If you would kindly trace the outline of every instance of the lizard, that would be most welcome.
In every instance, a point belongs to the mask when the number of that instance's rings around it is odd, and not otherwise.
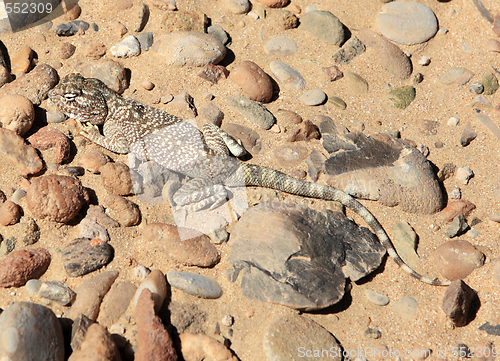
[[[451,282],[427,278],[413,270],[399,256],[382,226],[369,210],[358,201],[343,191],[332,186],[309,182],[292,177],[282,172],[269,168],[240,161],[238,158],[245,153],[244,148],[232,137],[214,124],[208,123],[204,124],[201,130],[183,119],[159,109],[122,96],[109,89],[100,79],[86,78],[77,73],[72,73],[63,78],[49,93],[50,100],[68,116],[82,123],[81,135],[93,142],[115,153],[124,154],[131,152],[141,160],[152,160],[170,170],[184,175],[190,178],[172,197],[178,206],[189,205],[195,210],[209,206],[213,209],[225,202],[227,198],[226,187],[247,186],[265,187],[300,196],[339,202],[359,215],[369,226],[395,263],[406,273],[427,284],[445,286]],[[102,135],[100,130],[98,126],[102,126]]]

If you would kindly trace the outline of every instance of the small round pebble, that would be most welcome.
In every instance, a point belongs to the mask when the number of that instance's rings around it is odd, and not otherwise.
[[[46,117],[47,123],[60,123],[64,122],[67,118],[67,116],[62,112],[58,110],[51,110],[46,113]]]
[[[455,175],[456,179],[461,182],[461,183],[466,185],[469,181],[474,175],[473,171],[468,167],[457,168]]]
[[[460,122],[458,118],[454,117],[450,117],[447,123],[450,126],[458,126],[459,122]]]
[[[366,289],[365,294],[368,300],[373,303],[380,306],[384,306],[388,304],[391,300],[386,296],[382,295],[374,291]]]
[[[37,279],[31,279],[26,283],[25,288],[28,295],[33,296],[37,294],[43,282]]]
[[[141,86],[145,89],[148,90],[152,90],[155,86],[152,82],[148,80],[143,80],[145,81],[141,82]]]
[[[330,103],[336,108],[340,110],[345,110],[347,106],[345,102],[340,98],[335,96],[332,96],[328,98],[328,102]]]
[[[32,102],[23,96],[15,94],[8,94],[0,98],[0,123],[3,128],[9,129],[14,131],[21,136],[25,134],[32,126],[35,116],[35,110]]]
[[[323,90],[319,89],[313,89],[303,93],[299,99],[303,104],[312,106],[316,106],[322,104],[326,101],[327,96]]]
[[[202,298],[213,299],[221,297],[223,293],[222,289],[218,282],[211,278],[197,274],[186,272],[173,271],[166,274],[168,282],[171,286],[180,289],[185,292]]]
[[[151,272],[151,270],[146,267],[142,265],[138,265],[134,270],[135,277],[136,277],[140,280],[145,279]]]
[[[267,103],[272,99],[273,91],[273,87],[271,79],[268,74],[263,71],[257,64],[251,61],[243,61],[236,66],[231,72],[229,78],[237,84],[248,96],[252,100]]]
[[[141,47],[139,42],[137,38],[133,35],[128,35],[124,40],[110,48],[110,52],[112,56],[120,58],[127,58],[140,55],[141,51]]]
[[[483,93],[484,90],[484,86],[480,83],[478,82],[474,82],[469,85],[469,91],[474,94],[479,94]]]
[[[0,207],[0,225],[6,226],[15,224],[19,221],[21,214],[21,208],[15,203],[11,201],[5,201]]]
[[[488,39],[488,41],[486,43],[486,49],[493,52],[500,52],[500,41],[499,41],[496,39]]]
[[[422,58],[418,61],[419,65],[426,66],[430,64],[430,58],[426,56],[422,56]]]
[[[234,317],[228,314],[226,315],[225,315],[221,321],[222,324],[227,327],[231,327],[234,323]]]
[[[296,42],[291,38],[287,36],[280,36],[267,41],[264,46],[264,50],[266,54],[270,55],[283,56],[290,56],[296,53],[298,49]]]
[[[222,0],[221,3],[221,8],[228,12],[235,14],[244,14],[248,12],[250,10],[251,6],[250,2],[247,0]]]
[[[278,61],[272,61],[270,64],[271,71],[281,85],[291,90],[303,90],[306,85],[306,81],[302,76],[299,71],[282,62]]]
[[[451,199],[461,199],[461,189],[459,187],[456,187],[450,192],[449,197]]]

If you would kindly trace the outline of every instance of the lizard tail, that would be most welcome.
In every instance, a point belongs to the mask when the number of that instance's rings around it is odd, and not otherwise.
[[[400,258],[382,226],[374,216],[360,203],[352,197],[341,190],[333,187],[320,184],[303,181],[289,176],[284,173],[265,167],[245,163],[241,163],[245,184],[249,186],[257,186],[269,188],[296,195],[313,198],[337,201],[341,203],[355,212],[365,221],[376,235],[381,243],[385,248],[390,256],[401,269],[410,275],[423,282],[431,285],[446,286],[451,283],[447,281],[441,281],[437,279],[431,279],[423,276],[412,269]]]

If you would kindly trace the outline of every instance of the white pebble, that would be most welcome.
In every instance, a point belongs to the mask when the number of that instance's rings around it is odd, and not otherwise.
[[[255,20],[259,19],[259,15],[255,12],[252,11],[247,14],[250,18],[251,18]]]
[[[451,199],[461,199],[461,189],[459,187],[456,187],[450,192],[449,197]]]
[[[228,314],[224,316],[224,317],[221,321],[222,324],[227,327],[231,327],[234,323],[234,317]]]
[[[151,272],[151,270],[146,267],[142,265],[138,266],[137,266],[134,271],[135,271],[135,276],[141,280],[145,279]]]
[[[409,58],[411,58],[412,54],[408,51],[404,51],[405,55]]]
[[[430,64],[430,58],[426,56],[422,56],[422,58],[418,61],[419,65],[426,66]]]
[[[305,8],[305,13],[317,11],[319,11],[319,10],[316,6],[312,5],[310,5]]]
[[[455,176],[457,180],[466,185],[469,181],[474,175],[473,171],[468,167],[464,167],[462,168],[458,168]]]
[[[451,117],[450,119],[449,117],[448,124],[450,126],[458,126],[459,122],[459,119],[455,117]]]

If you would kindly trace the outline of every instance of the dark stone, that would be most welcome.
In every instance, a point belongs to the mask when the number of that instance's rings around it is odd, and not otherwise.
[[[469,228],[469,226],[464,216],[460,214],[455,217],[445,233],[450,238],[452,238],[461,235],[466,232]]]
[[[74,321],[72,326],[71,335],[71,347],[73,351],[80,349],[81,344],[84,340],[88,328],[95,322],[83,314],[80,314]]]
[[[59,36],[71,36],[76,34],[79,30],[83,30],[84,31],[88,30],[90,26],[87,22],[80,20],[77,20],[73,21],[69,21],[71,22],[61,24],[54,28],[55,33]]]
[[[245,296],[257,300],[282,304],[296,309],[309,310],[325,308],[339,301],[344,296],[346,279],[358,280],[371,272],[379,266],[386,251],[369,230],[358,226],[342,214],[329,211],[321,213],[302,206],[279,204],[261,204],[247,211],[236,225],[231,234],[232,249],[229,260],[236,266],[244,264],[241,286]]]
[[[486,322],[479,327],[479,330],[485,331],[487,334],[491,335],[500,336],[500,324],[491,324],[488,322]]]
[[[355,36],[354,36],[346,42],[333,56],[333,60],[338,64],[347,64],[357,56],[365,52],[366,49],[364,44]]]
[[[74,176],[83,176],[85,172],[85,170],[83,167],[79,166],[69,166],[71,167],[66,167],[65,170],[70,174]]]
[[[467,325],[473,317],[473,304],[475,299],[477,299],[477,295],[475,291],[469,287],[466,283],[461,280],[456,280],[451,283],[451,285],[447,287],[443,300],[442,309],[455,325],[459,327]]]
[[[154,41],[154,37],[152,32],[144,32],[146,33],[141,33],[138,37],[139,42],[141,47],[141,50],[148,51],[151,46],[153,45]]]
[[[80,238],[74,240],[63,249],[62,256],[64,266],[67,274],[72,277],[75,277],[87,274],[96,270],[111,262],[114,252],[113,247],[106,242],[99,239],[92,240],[84,238]]]

